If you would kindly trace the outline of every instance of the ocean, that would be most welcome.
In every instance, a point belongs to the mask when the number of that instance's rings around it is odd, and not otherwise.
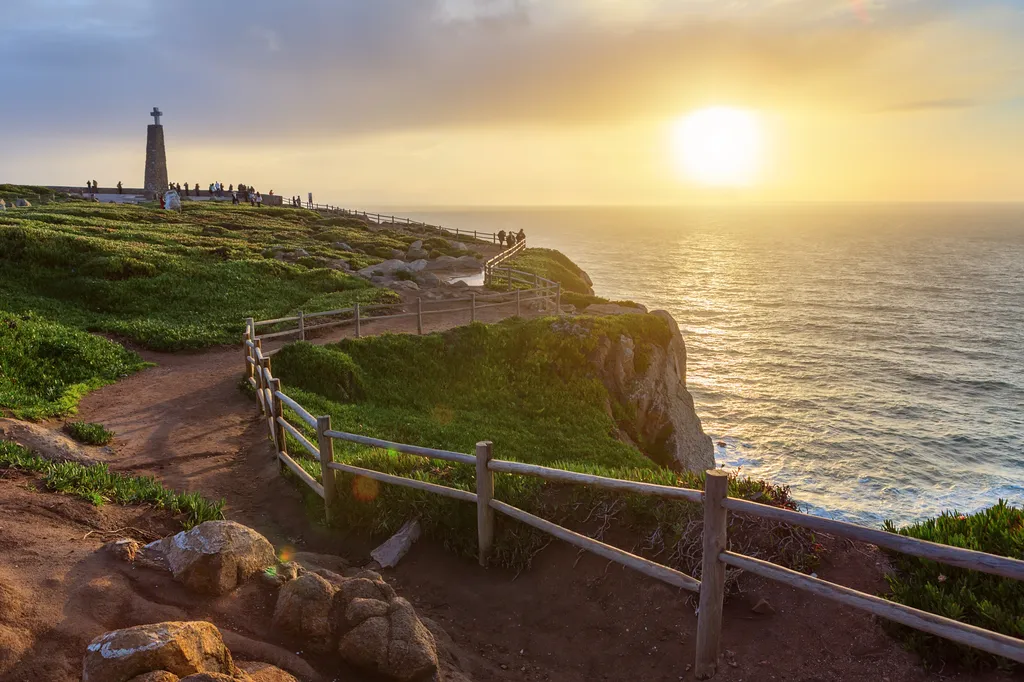
[[[1024,505],[1024,205],[839,205],[829,204],[747,207],[541,209],[409,211],[404,214],[454,228],[525,231],[531,245],[560,249],[592,275],[596,294],[669,310],[680,324],[688,352],[688,385],[720,466],[791,486],[795,499],[808,512],[875,526],[888,519],[904,525],[950,510],[971,513],[1003,499]]]

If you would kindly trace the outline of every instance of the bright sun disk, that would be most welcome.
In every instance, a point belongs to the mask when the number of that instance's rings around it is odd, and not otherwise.
[[[738,186],[749,185],[755,180],[760,166],[762,146],[762,134],[760,120],[755,112],[745,109],[721,106],[697,110],[678,120],[673,127],[673,155],[681,171],[687,176],[698,183],[711,186]]]

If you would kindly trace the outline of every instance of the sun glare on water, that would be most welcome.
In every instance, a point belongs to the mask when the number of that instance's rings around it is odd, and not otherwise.
[[[678,120],[673,127],[673,155],[682,173],[694,181],[707,186],[738,186],[749,185],[755,181],[760,167],[762,148],[762,133],[760,119],[754,111],[733,107],[717,106],[697,110]]]

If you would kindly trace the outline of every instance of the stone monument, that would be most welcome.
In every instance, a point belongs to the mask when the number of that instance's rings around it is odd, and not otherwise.
[[[147,134],[146,161],[145,170],[144,189],[150,192],[167,190],[168,184],[168,176],[163,128],[160,122],[160,117],[164,114],[155,106],[150,115],[154,117],[155,123],[148,125]]]

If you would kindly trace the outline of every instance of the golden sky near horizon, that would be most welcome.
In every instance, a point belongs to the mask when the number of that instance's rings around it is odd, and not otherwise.
[[[202,27],[159,16],[159,3],[118,0],[12,0],[27,13],[0,48],[0,82],[13,83],[21,96],[0,111],[4,151],[0,152],[0,182],[140,184],[147,111],[155,104],[164,109],[170,177],[177,182],[243,182],[284,195],[312,191],[321,199],[362,206],[668,204],[705,200],[796,201],[1024,201],[1024,4],[1019,0],[956,2],[913,0],[777,0],[722,2],[707,0],[461,0],[295,3],[292,22],[259,22],[270,0],[248,3],[250,21],[217,23],[217,13],[234,17],[228,1]],[[738,111],[756,128],[755,142],[732,144],[744,129],[714,124],[683,134],[684,118],[699,110]],[[61,59],[82,62],[95,77],[70,80]],[[40,5],[64,5],[60,21],[27,16]],[[734,158],[707,161],[721,150],[701,143],[717,132]],[[91,13],[88,34],[75,23],[83,4]]]

